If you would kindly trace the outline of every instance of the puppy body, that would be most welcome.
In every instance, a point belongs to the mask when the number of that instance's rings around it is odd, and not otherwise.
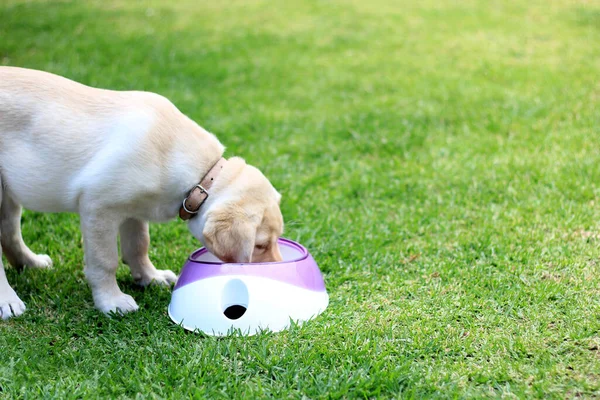
[[[45,72],[9,67],[0,67],[0,178],[1,182],[0,233],[3,252],[11,263],[18,266],[47,267],[51,265],[49,256],[33,254],[22,241],[20,230],[21,205],[28,209],[45,212],[75,212],[80,214],[85,251],[85,273],[91,286],[96,306],[103,312],[117,311],[125,312],[137,309],[135,300],[118,289],[115,277],[118,260],[117,237],[120,232],[123,259],[129,266],[136,281],[143,285],[153,282],[168,284],[177,280],[174,272],[157,270],[148,259],[148,221],[165,221],[176,217],[184,197],[222,156],[224,148],[217,138],[184,115],[164,97],[148,92],[119,92],[92,88]],[[276,242],[283,225],[278,205],[279,195],[262,174],[239,159],[231,159],[211,189],[209,200],[202,208],[201,215],[188,222],[192,233],[225,261],[251,262],[255,246],[260,254],[263,246],[255,240],[266,231],[267,260],[280,258]],[[10,286],[0,264],[0,317],[5,318],[22,313],[25,307]],[[224,212],[229,215],[239,213],[240,220],[228,219],[219,230],[210,222]]]

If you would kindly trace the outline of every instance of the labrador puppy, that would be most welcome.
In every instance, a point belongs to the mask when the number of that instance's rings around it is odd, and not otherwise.
[[[243,263],[282,260],[276,240],[282,234],[283,220],[279,207],[280,195],[260,171],[239,158],[223,159],[224,147],[213,134],[209,133],[183,114],[167,99],[157,94],[135,91],[115,91],[92,88],[46,72],[12,67],[0,67],[0,235],[2,252],[14,267],[49,268],[53,263],[47,255],[33,253],[23,241],[20,228],[21,208],[44,212],[74,212],[79,214],[84,244],[86,277],[91,287],[95,306],[104,313],[135,311],[138,307],[133,298],[120,290],[115,275],[119,260],[117,238],[120,234],[122,259],[129,267],[136,282],[143,286],[153,283],[169,285],[178,279],[172,271],[156,269],[148,257],[149,236],[148,221],[168,221],[179,215],[187,221],[190,232],[223,261]],[[0,257],[0,318],[5,319],[22,314],[26,307],[9,284]]]

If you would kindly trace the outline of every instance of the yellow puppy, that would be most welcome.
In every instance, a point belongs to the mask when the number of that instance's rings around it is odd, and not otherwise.
[[[189,230],[218,257],[227,262],[275,261],[282,260],[276,240],[282,234],[283,221],[279,207],[280,195],[258,169],[248,165],[240,158],[222,159],[224,148],[217,138],[184,115],[168,100],[157,94],[133,91],[121,92],[92,88],[49,73],[12,67],[0,67],[0,232],[2,251],[12,265],[39,268],[49,267],[53,264],[49,256],[34,254],[23,242],[20,229],[21,207],[42,212],[77,212],[80,216],[85,249],[85,273],[91,287],[96,307],[106,313],[135,311],[138,307],[133,298],[119,290],[115,276],[118,260],[117,237],[120,233],[122,255],[136,281],[142,286],[150,283],[169,284],[176,281],[176,274],[167,270],[157,270],[148,258],[148,221],[165,221],[180,216],[188,221]],[[0,317],[4,319],[22,314],[26,307],[8,283],[0,259]]]

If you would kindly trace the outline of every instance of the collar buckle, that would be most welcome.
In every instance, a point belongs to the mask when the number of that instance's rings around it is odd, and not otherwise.
[[[207,199],[209,197],[209,193],[207,191],[202,185],[198,184],[191,190],[187,197],[183,200],[182,205],[183,210],[187,213],[192,215],[196,215],[199,211],[202,205]],[[186,204],[190,198],[198,188],[199,192],[199,196],[203,197],[202,199],[194,210],[189,210]]]

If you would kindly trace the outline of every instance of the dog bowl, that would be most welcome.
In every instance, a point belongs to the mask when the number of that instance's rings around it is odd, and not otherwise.
[[[293,241],[281,238],[279,244],[283,261],[267,263],[223,263],[206,249],[202,248],[192,253],[184,266],[173,292],[168,310],[171,320],[189,330],[199,330],[209,335],[223,336],[237,330],[246,335],[252,335],[265,330],[276,332],[286,329],[292,321],[300,324],[320,314],[328,305],[328,297],[321,272],[313,258],[304,247]]]

